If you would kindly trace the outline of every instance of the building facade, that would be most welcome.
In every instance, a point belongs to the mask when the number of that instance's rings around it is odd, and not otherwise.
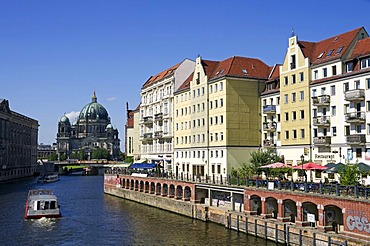
[[[57,144],[57,149],[58,159],[61,160],[69,159],[71,153],[81,151],[85,153],[87,161],[92,159],[92,150],[101,148],[108,150],[109,153],[112,160],[116,160],[119,158],[120,144],[120,140],[118,137],[118,130],[111,125],[111,120],[106,109],[102,105],[97,102],[97,98],[95,92],[92,97],[92,101],[83,107],[76,121],[71,124],[69,119],[67,116],[63,115],[58,123]]]
[[[0,181],[3,181],[31,176],[37,171],[37,153],[38,131],[38,121],[36,120],[10,110],[9,104],[8,100],[0,99]]]
[[[174,104],[173,99],[173,94],[194,70],[194,61],[187,59],[186,59],[170,68],[165,70],[158,74],[149,78],[147,82],[142,86],[141,93],[140,115],[139,124],[139,136],[141,148],[141,152],[140,161],[145,161],[151,163],[161,163],[165,171],[172,172],[173,168],[173,139],[174,135],[173,126],[173,108]]]
[[[128,102],[126,105],[126,114],[125,135],[125,153],[127,157],[131,157],[134,161],[136,161],[140,160],[141,152],[140,154],[141,147],[139,137],[139,129],[140,105],[138,105],[136,109],[132,110],[129,110],[128,106]]]
[[[261,138],[260,127],[261,123],[260,112],[260,100],[259,96],[270,73],[270,67],[257,59],[241,57],[232,57],[223,61],[213,61],[203,60],[199,56],[196,60],[194,72],[175,94],[175,115],[174,119],[175,129],[175,168],[174,173],[178,175],[191,175],[210,176],[216,178],[224,177],[231,172],[231,168],[240,168],[242,164],[249,162],[251,152],[260,149]]]

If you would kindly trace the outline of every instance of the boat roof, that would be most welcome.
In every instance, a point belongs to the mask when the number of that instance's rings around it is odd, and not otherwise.
[[[56,199],[56,196],[54,195],[52,190],[43,189],[40,189],[36,190],[30,190],[28,194],[28,198],[31,199],[36,199],[37,196],[38,198],[39,199]]]

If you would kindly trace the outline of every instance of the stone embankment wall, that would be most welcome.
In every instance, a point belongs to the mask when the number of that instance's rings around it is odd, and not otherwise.
[[[231,211],[224,208],[211,206],[158,195],[117,187],[114,176],[104,180],[104,193],[119,197],[179,214],[204,221],[208,221],[222,225],[229,229],[235,230],[277,242],[292,245],[370,245],[369,240],[361,240],[343,236],[339,234],[331,233],[323,233],[308,227],[303,228],[297,226],[293,223],[280,222],[276,220],[263,218],[259,216],[248,215],[242,212]]]

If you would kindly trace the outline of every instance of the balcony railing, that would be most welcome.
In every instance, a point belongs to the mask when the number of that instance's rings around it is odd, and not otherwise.
[[[144,117],[143,120],[144,124],[152,124],[153,122],[153,117],[151,116],[146,116],[148,117]]]
[[[366,119],[366,115],[365,112],[359,111],[357,112],[352,112],[346,113],[345,117],[345,121],[348,123],[364,123]]]
[[[154,138],[161,138],[163,136],[163,132],[161,131],[156,131],[154,134]]]
[[[163,113],[158,113],[154,115],[156,121],[157,120],[162,120],[163,118]]]
[[[329,146],[331,143],[331,137],[329,136],[324,136],[322,137],[314,137],[313,140],[314,145],[321,146]]]
[[[263,131],[268,131],[273,132],[271,131],[276,131],[277,125],[277,123],[275,122],[267,122],[263,123]]]
[[[350,101],[360,101],[364,100],[365,96],[365,90],[363,89],[353,89],[355,90],[350,90],[345,92],[345,100]]]
[[[276,105],[266,105],[264,106],[263,107],[263,113],[268,114],[275,114],[276,112]]]
[[[328,95],[320,95],[322,96],[318,96],[312,97],[312,100],[313,106],[326,106],[330,105],[330,96]]]
[[[350,135],[346,137],[347,143],[347,144],[356,145],[364,145],[366,142],[366,135],[364,134],[353,134],[355,135]]]
[[[144,139],[152,139],[153,137],[153,133],[144,133],[143,137],[144,135]]]
[[[313,117],[313,125],[316,126],[329,126],[330,124],[330,116],[319,116],[317,117]]]

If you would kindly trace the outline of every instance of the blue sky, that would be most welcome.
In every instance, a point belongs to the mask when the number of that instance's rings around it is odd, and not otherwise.
[[[1,0],[0,5],[0,97],[9,100],[11,109],[39,121],[39,143],[51,144],[55,142],[58,120],[66,113],[71,115],[81,110],[90,100],[95,89],[99,102],[107,109],[113,124],[119,130],[122,150],[124,145],[125,103],[129,102],[130,108],[135,108],[140,102],[140,88],[150,76],[156,74],[186,58],[194,60],[199,55],[208,60],[223,60],[234,55],[258,58],[270,65],[283,62],[288,39],[293,29],[300,40],[317,41],[363,26],[370,32],[368,12],[370,8],[370,1],[361,0],[345,1],[340,0],[310,1],[255,1],[243,0],[213,1],[189,0],[185,1],[95,0],[15,0]]]

